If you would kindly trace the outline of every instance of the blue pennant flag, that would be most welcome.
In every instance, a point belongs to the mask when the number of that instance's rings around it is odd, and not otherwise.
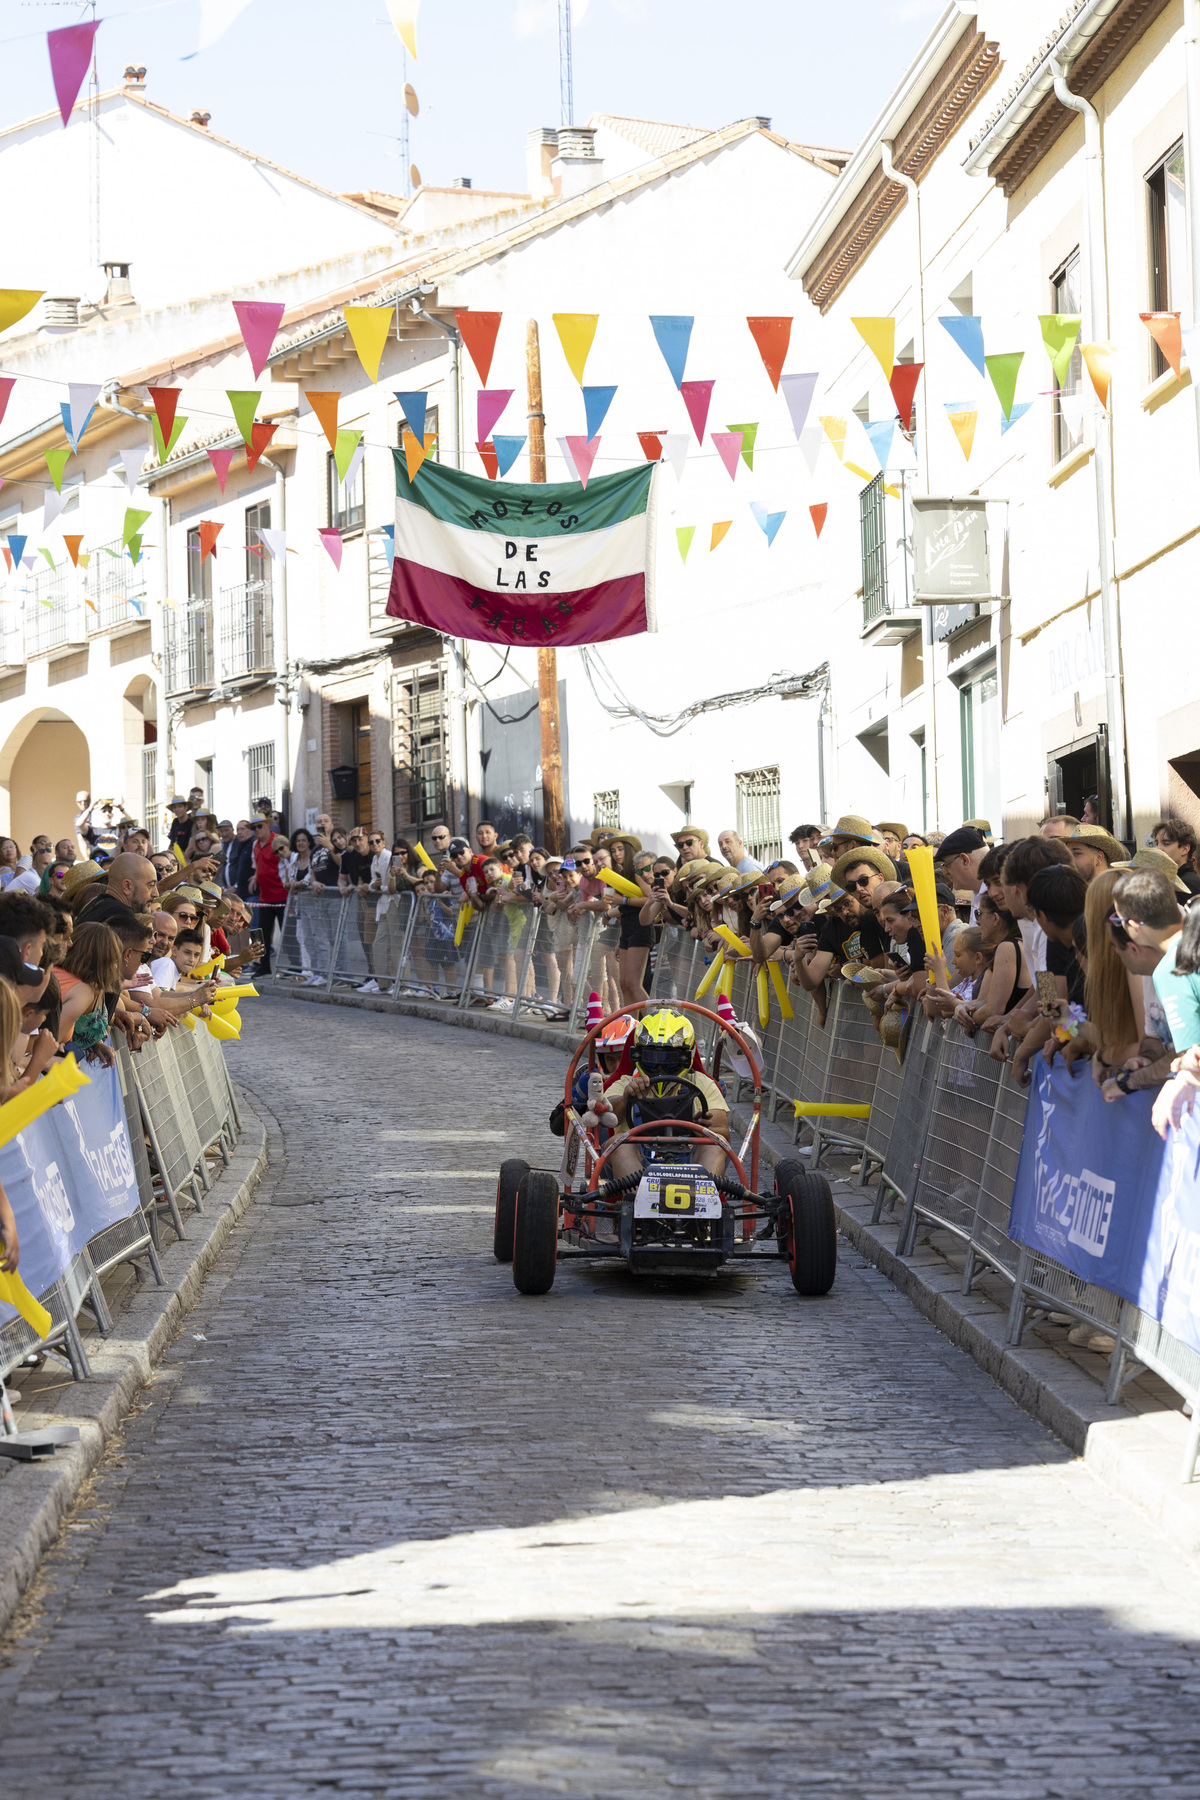
[[[68,403],[60,401],[60,408],[65,432],[74,452],[77,453],[79,444],[96,411],[96,405],[92,406],[76,437],[72,435],[71,409]]]
[[[886,470],[895,432],[896,421],[863,422],[882,472]]]
[[[585,403],[586,427],[587,442],[591,442],[599,432],[616,392],[616,386],[583,386],[582,391]]]
[[[14,570],[20,566],[28,539],[28,535],[21,535],[9,534],[6,540],[7,547],[13,559]]]
[[[395,395],[402,409],[406,421],[413,432],[419,444],[424,444],[428,399],[426,391],[408,392],[396,391]]]
[[[512,467],[526,442],[525,436],[498,435],[494,434],[492,440],[493,447],[497,458],[498,475],[504,477]],[[584,388],[585,395],[590,391]]]
[[[682,385],[695,316],[650,315],[650,322],[657,342],[677,389]]]
[[[978,315],[955,315],[940,317],[940,322],[981,375],[987,375],[982,320]]]
[[[1006,418],[1002,416],[1001,423],[1001,435],[1003,435],[1016,424],[1030,411],[1032,406],[1031,402],[1014,404],[1011,414]]]
[[[395,548],[395,527],[393,523],[382,527],[382,532],[385,539],[385,550],[389,572],[392,570],[394,564]]]
[[[756,501],[750,503],[750,510],[767,538],[768,547],[771,546],[786,515],[786,511],[770,512],[765,504]]]

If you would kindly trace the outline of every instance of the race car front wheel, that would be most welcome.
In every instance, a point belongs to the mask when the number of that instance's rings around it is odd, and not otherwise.
[[[511,1263],[513,1259],[513,1243],[517,1193],[521,1182],[529,1171],[529,1165],[521,1159],[508,1159],[501,1166],[497,1183],[495,1207],[493,1247],[495,1259],[500,1263]]]
[[[559,1192],[557,1177],[550,1172],[531,1170],[525,1176],[518,1189],[512,1255],[514,1285],[524,1294],[545,1294],[551,1287],[555,1276],[558,1230]]]
[[[775,1175],[775,1192],[785,1202],[780,1211],[777,1228],[781,1254],[786,1255],[794,1288],[804,1296],[824,1295],[831,1289],[835,1278],[837,1254],[836,1218],[829,1184],[818,1172],[808,1170],[798,1159],[788,1159],[777,1164]]]

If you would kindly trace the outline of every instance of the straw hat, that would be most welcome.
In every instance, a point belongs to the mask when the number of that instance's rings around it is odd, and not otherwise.
[[[895,836],[901,843],[905,837],[909,835],[908,827],[900,822],[890,821],[881,821],[876,823],[873,829],[879,833],[889,833]]]
[[[797,876],[787,876],[776,891],[776,898],[771,908],[773,912],[781,911],[800,896],[810,901],[814,898],[803,877]]]
[[[682,837],[688,836],[697,837],[707,852],[709,845],[709,834],[706,830],[688,825],[670,834],[671,839],[677,846]]]
[[[874,829],[865,816],[848,814],[841,816],[833,826],[828,829],[820,841],[823,843],[840,838],[855,839],[866,846],[874,843]]]
[[[1132,868],[1142,868],[1154,870],[1163,874],[1172,882],[1176,892],[1188,898],[1191,898],[1191,891],[1180,878],[1178,868],[1171,857],[1161,850],[1144,848],[1138,850],[1128,866]]]
[[[623,844],[635,855],[643,850],[641,839],[631,833],[615,832],[608,835],[607,843],[619,842]]]
[[[102,878],[103,872],[99,864],[90,860],[73,864],[64,878],[62,886],[64,895],[70,894],[82,884]]]
[[[849,868],[865,862],[882,875],[886,881],[896,880],[895,865],[883,850],[871,845],[843,852],[834,863],[830,871],[830,879],[835,885],[840,884]]]
[[[1108,830],[1098,826],[1080,826],[1070,834],[1067,843],[1080,842],[1104,853],[1110,865],[1127,861],[1127,850]]]
[[[810,870],[806,878],[801,878],[816,902],[830,897],[832,866],[827,863],[818,863]]]
[[[963,821],[963,827],[978,830],[988,841],[990,845],[992,842],[992,827],[989,820],[982,818],[974,818]]]

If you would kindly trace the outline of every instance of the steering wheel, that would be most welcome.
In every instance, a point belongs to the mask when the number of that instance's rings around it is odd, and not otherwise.
[[[693,1103],[690,1116],[664,1115],[660,1118],[647,1118],[644,1113],[641,1121],[642,1125],[678,1123],[691,1125],[696,1122],[695,1099],[700,1101],[700,1117],[711,1117],[709,1102],[696,1084],[683,1075],[670,1075],[657,1078],[665,1084],[669,1082],[676,1091],[670,1094],[656,1095],[640,1095],[629,1101],[629,1107],[644,1108],[648,1103],[652,1111],[656,1104],[681,1100],[691,1096]]]

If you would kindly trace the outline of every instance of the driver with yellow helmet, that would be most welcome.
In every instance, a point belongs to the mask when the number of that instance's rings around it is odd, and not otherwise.
[[[730,1133],[727,1103],[720,1089],[710,1077],[692,1066],[696,1045],[694,1029],[687,1016],[667,1008],[644,1014],[637,1024],[632,1050],[633,1074],[621,1077],[608,1089],[605,1097],[617,1118],[618,1129],[624,1131],[637,1124],[670,1117],[700,1124],[728,1142]],[[701,1164],[715,1175],[724,1173],[726,1156],[716,1144],[697,1143],[692,1147],[681,1146],[686,1160]],[[610,1161],[615,1177],[639,1172],[646,1154],[637,1141],[617,1147]],[[661,1104],[674,1097],[677,1102],[673,1110]]]

